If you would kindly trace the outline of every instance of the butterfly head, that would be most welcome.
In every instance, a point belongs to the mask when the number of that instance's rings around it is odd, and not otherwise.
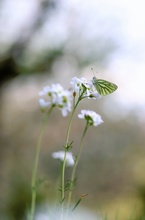
[[[96,84],[97,80],[98,79],[94,76],[92,80],[92,83],[95,84]]]

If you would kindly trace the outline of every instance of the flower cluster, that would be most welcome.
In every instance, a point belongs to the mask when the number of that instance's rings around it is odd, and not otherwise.
[[[39,99],[39,103],[43,112],[45,112],[48,107],[52,106],[57,107],[61,110],[62,114],[64,117],[71,111],[72,103],[72,97],[77,94],[79,95],[80,99],[80,100],[86,98],[92,98],[96,99],[101,97],[95,88],[92,82],[88,82],[85,78],[81,78],[73,77],[70,83],[71,85],[71,92],[70,90],[66,90],[59,84],[52,84],[51,86],[47,86],[43,88],[43,90],[39,92],[39,95],[45,97]]]
[[[47,107],[51,105],[56,106],[62,111],[62,115],[65,117],[66,115],[67,117],[68,111],[71,111],[71,107],[72,95],[70,91],[66,90],[59,84],[52,84],[51,86],[47,86],[43,88],[43,90],[39,92],[40,97],[41,96],[45,96],[50,98],[50,101],[46,101],[46,100],[41,98],[39,101],[39,103],[41,107],[42,111],[45,111]]]
[[[99,116],[96,112],[88,110],[81,110],[81,112],[82,113],[78,114],[78,117],[81,119],[85,119],[89,125],[92,125],[97,126],[101,124],[102,122],[103,124],[103,121],[100,115]]]
[[[72,87],[73,92],[75,93],[79,93],[79,95],[82,95],[82,98],[92,98],[96,99],[101,97],[100,95],[95,88],[92,82],[86,82],[88,81],[84,78],[80,78],[80,79],[76,77],[73,77],[70,83]]]

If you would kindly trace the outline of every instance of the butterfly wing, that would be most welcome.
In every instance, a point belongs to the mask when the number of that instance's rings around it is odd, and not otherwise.
[[[118,88],[116,84],[115,86],[115,84],[105,80],[100,79],[96,79],[96,77],[93,77],[93,82],[92,80],[94,87],[95,85],[95,87],[99,94],[105,96],[113,92]]]

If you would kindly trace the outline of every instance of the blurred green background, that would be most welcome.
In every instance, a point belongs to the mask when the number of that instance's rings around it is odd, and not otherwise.
[[[129,219],[140,220],[145,218],[145,113],[145,89],[144,85],[145,79],[145,31],[144,24],[145,20],[144,9],[144,1],[117,1],[101,0],[95,1],[37,0],[14,1],[2,0],[0,4],[0,169],[0,219],[17,220],[25,219],[26,213],[30,206],[31,194],[31,177],[36,145],[40,130],[43,117],[38,104],[39,92],[43,86],[55,83],[61,83],[66,89],[70,87],[69,83],[72,77],[85,77],[90,81],[93,75],[90,67],[93,67],[97,77],[112,81],[118,85],[118,90],[114,93],[97,101],[91,100],[84,100],[81,104],[77,113],[81,108],[94,110],[102,116],[104,123],[96,128],[90,128],[86,136],[83,153],[77,171],[77,185],[74,192],[74,203],[83,192],[89,194],[83,200],[81,205],[110,219]],[[37,204],[43,204],[52,203],[55,198],[56,191],[55,187],[60,169],[60,164],[50,156],[52,152],[62,150],[65,142],[67,124],[70,117],[62,118],[60,110],[54,110],[46,130],[41,150],[38,177],[47,179],[38,190]],[[78,120],[76,114],[72,128],[71,139],[74,143],[73,151],[76,152],[84,126],[84,122]],[[66,174],[68,179],[71,168],[67,169]]]

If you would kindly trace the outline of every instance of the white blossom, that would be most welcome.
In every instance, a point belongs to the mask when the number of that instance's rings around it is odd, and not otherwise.
[[[73,77],[70,83],[72,87],[74,93],[75,91],[76,93],[81,91],[83,88],[82,84],[83,85],[85,85],[86,82],[87,84],[87,80],[84,78],[80,78],[80,79],[76,77]]]
[[[44,96],[45,98],[50,100],[49,102],[44,100],[44,99],[40,99],[39,102],[40,105],[42,109],[43,109],[49,106],[50,105],[56,106],[61,110],[62,114],[64,117],[67,116],[68,112],[72,111],[71,110],[71,108],[72,102],[71,104],[72,98],[72,93],[70,91],[66,90],[59,84],[52,84],[51,86],[47,86],[43,88],[43,90],[39,92],[40,97],[41,96]]]
[[[66,166],[73,166],[74,164],[74,159],[72,153],[73,152],[67,152],[66,157]],[[64,160],[65,152],[63,151],[57,151],[59,152],[54,152],[53,151],[52,156],[54,159],[58,159],[63,162]]]
[[[93,111],[87,110],[81,110],[81,112],[82,113],[78,114],[78,116],[80,119],[84,119],[91,125],[97,126],[101,124],[102,122],[103,124],[103,121],[100,115]]]
[[[72,88],[73,92],[80,93],[78,94],[83,93],[82,97],[85,98],[92,98],[96,99],[102,97],[99,94],[96,90],[92,82],[88,82],[85,78],[80,78],[80,79],[76,77],[73,77],[70,83]]]
[[[50,102],[46,101],[43,99],[39,99],[39,103],[42,111],[45,111],[48,106],[50,105]]]

